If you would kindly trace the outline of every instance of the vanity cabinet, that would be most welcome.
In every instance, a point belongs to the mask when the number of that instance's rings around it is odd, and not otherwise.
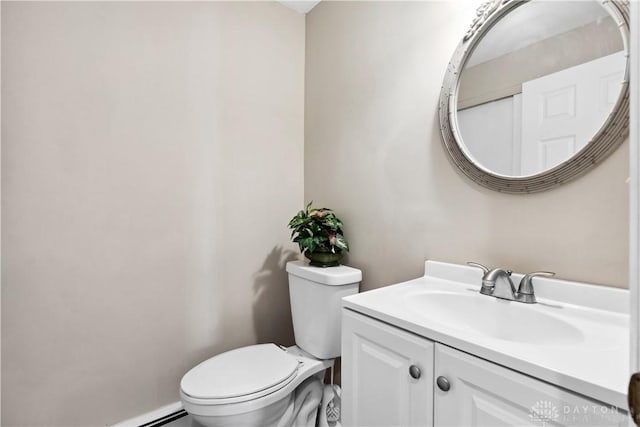
[[[446,378],[450,388],[445,391],[436,386],[434,390],[434,425],[441,426],[627,426],[627,417],[616,409],[533,378],[441,344],[435,344],[435,378]]]
[[[550,426],[627,426],[627,415],[614,408],[531,377],[349,310],[343,310],[342,359],[342,421],[345,426]]]
[[[433,372],[434,342],[362,315],[344,309],[342,321],[342,383],[343,387],[342,414],[342,423],[346,426],[422,426],[431,425],[433,421]]]

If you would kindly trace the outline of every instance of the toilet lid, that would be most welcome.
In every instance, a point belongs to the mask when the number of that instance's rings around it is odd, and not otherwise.
[[[236,349],[215,356],[203,362],[192,369],[184,376],[181,382],[181,388],[184,393],[194,398],[205,399],[227,399],[250,395],[264,391],[272,392],[289,383],[296,373],[298,368],[298,362],[296,358],[290,355],[274,344],[260,344]],[[261,395],[268,393],[259,393]]]

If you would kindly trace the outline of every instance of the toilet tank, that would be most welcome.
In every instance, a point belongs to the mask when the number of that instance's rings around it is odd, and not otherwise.
[[[292,261],[287,263],[286,268],[288,273],[292,318],[296,345],[313,356],[320,359],[331,359],[341,356],[341,298],[358,293],[359,285],[363,275],[360,270],[346,266],[329,267],[325,268],[309,266],[305,261]]]

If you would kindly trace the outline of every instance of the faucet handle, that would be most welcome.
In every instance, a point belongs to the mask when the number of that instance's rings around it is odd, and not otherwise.
[[[541,271],[536,271],[538,272],[533,272],[525,275],[520,282],[518,289],[518,295],[529,295],[534,296],[534,291],[532,281],[533,277],[543,276],[544,277],[550,277],[555,276],[555,272]]]
[[[470,266],[479,268],[483,270],[483,274],[487,274],[490,270],[489,268],[479,263],[473,262],[468,262],[466,263]]]

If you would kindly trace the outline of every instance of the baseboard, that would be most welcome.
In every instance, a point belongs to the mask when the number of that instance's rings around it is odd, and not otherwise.
[[[155,410],[127,420],[112,425],[112,427],[159,427],[187,415],[186,411],[184,410],[181,402],[174,402],[174,403],[164,406]]]

